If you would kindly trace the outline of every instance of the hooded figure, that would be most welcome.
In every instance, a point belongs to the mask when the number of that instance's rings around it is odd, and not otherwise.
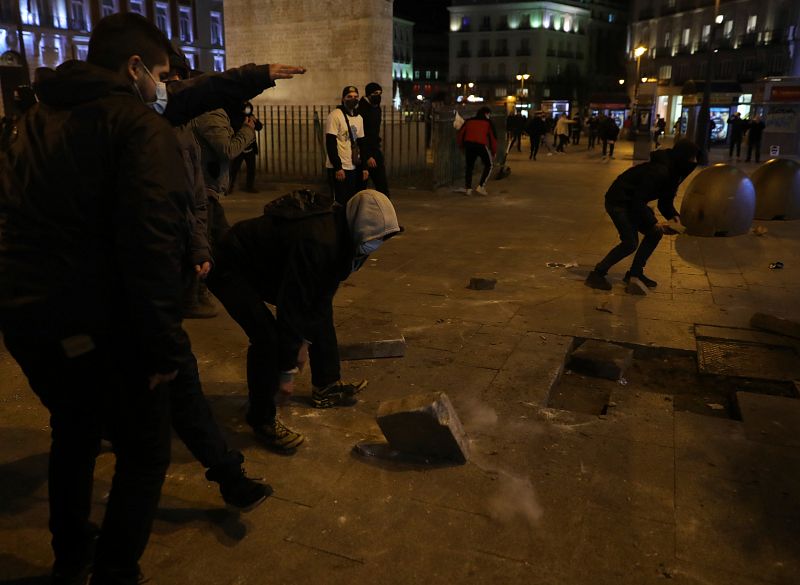
[[[605,277],[610,268],[631,254],[635,254],[630,270],[625,274],[624,281],[629,284],[628,292],[643,294],[644,288],[629,285],[634,277],[648,288],[656,288],[657,282],[646,277],[643,272],[646,263],[664,233],[676,233],[667,227],[658,223],[654,213],[647,203],[656,200],[659,211],[668,221],[679,222],[679,215],[674,206],[674,201],[679,185],[697,166],[698,147],[686,138],[676,142],[673,148],[652,152],[650,161],[630,168],[617,177],[605,195],[605,208],[618,231],[621,241],[595,267],[586,280],[586,285],[596,289],[611,290],[611,284]],[[637,232],[644,236],[640,246]]]
[[[262,216],[242,221],[234,225],[214,250],[217,265],[209,278],[209,287],[248,336],[247,376],[249,396],[249,410],[246,419],[260,440],[269,448],[290,454],[304,441],[302,436],[284,427],[276,417],[276,396],[292,394],[294,375],[310,356],[314,407],[321,408],[355,404],[354,396],[366,386],[366,381],[350,384],[341,383],[338,349],[333,319],[333,298],[340,283],[363,265],[367,257],[381,246],[383,242],[401,231],[394,208],[387,197],[375,190],[364,190],[354,195],[345,206],[338,205],[329,197],[307,189],[288,194],[266,205]],[[265,303],[275,306],[274,315]]]

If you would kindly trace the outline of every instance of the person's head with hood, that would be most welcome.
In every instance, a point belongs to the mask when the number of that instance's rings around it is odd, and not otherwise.
[[[92,32],[87,59],[88,63],[117,73],[129,81],[134,91],[144,103],[159,113],[163,113],[167,102],[167,91],[165,82],[170,72],[169,56],[174,50],[165,35],[152,23],[137,13],[116,13],[103,18],[97,24]]]
[[[357,87],[350,85],[343,88],[341,102],[343,107],[349,115],[354,115],[359,102],[359,91]]]
[[[356,193],[348,202],[346,206],[346,217],[353,250],[353,256],[352,271],[354,272],[361,268],[370,254],[374,252],[387,240],[401,231],[395,210],[390,200],[383,194],[375,190],[367,189]]]
[[[685,138],[676,141],[672,148],[667,151],[671,160],[673,167],[677,172],[682,182],[697,166],[697,158],[700,151],[697,145],[690,140]]]
[[[381,105],[382,97],[382,88],[379,84],[375,82],[370,82],[365,87],[365,100],[369,102],[372,107],[378,107]]]

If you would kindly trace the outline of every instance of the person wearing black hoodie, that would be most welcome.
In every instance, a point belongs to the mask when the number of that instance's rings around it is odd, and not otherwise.
[[[366,382],[341,383],[337,340],[333,318],[333,298],[340,284],[363,265],[367,258],[387,240],[401,231],[392,204],[386,196],[374,190],[364,190],[352,196],[344,207],[331,198],[306,189],[288,194],[265,205],[263,216],[241,221],[234,225],[214,250],[217,265],[209,278],[209,287],[248,336],[247,371],[249,407],[246,419],[257,437],[266,447],[285,454],[292,454],[304,439],[302,435],[285,427],[277,417],[276,400],[289,398],[293,391],[293,377],[311,358],[312,404],[318,408],[353,405],[356,394],[366,386]],[[275,307],[275,314],[267,307],[267,303]]]
[[[377,83],[373,82],[367,84],[365,88],[366,95],[361,98],[358,107],[358,114],[362,117],[363,121],[365,139],[370,155],[367,159],[367,167],[375,189],[390,198],[390,196],[380,133],[382,121],[381,103],[382,97],[382,87]]]
[[[138,560],[145,549],[170,458],[169,384],[190,354],[189,340],[181,325],[182,267],[191,236],[187,217],[193,201],[183,173],[179,147],[170,125],[147,106],[161,102],[167,95],[162,81],[168,73],[169,42],[151,22],[130,12],[103,18],[92,31],[87,62],[69,61],[36,87],[41,101],[26,114],[17,137],[0,159],[0,326],[6,346],[49,413],[52,437],[49,465],[50,526],[54,556],[52,583],[82,583],[91,569],[92,585],[137,584],[139,572]],[[102,436],[110,439],[117,460],[92,569],[92,532],[89,527],[94,467]]]
[[[632,264],[624,279],[629,288],[628,292],[640,294],[645,290],[637,286],[636,279],[648,288],[657,287],[657,282],[644,276],[644,269],[647,261],[657,246],[664,233],[674,233],[670,228],[657,222],[654,212],[647,204],[655,200],[660,213],[669,221],[679,221],[679,215],[673,204],[679,184],[695,169],[698,149],[694,143],[686,139],[680,139],[671,149],[659,150],[651,153],[650,161],[631,168],[619,175],[605,195],[605,208],[619,233],[620,241],[595,267],[588,275],[585,284],[594,289],[611,290],[612,286],[606,276],[611,267],[635,252]],[[637,232],[644,236],[640,245]]]

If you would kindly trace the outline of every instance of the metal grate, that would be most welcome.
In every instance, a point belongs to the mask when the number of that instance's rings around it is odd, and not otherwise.
[[[800,357],[794,349],[789,347],[777,347],[762,345],[721,341],[697,340],[697,347],[699,372],[718,375],[780,381],[800,379]]]

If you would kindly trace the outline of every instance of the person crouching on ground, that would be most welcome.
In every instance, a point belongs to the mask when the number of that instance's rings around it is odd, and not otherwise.
[[[335,203],[332,197],[304,189],[286,195],[266,204],[263,216],[242,221],[234,225],[213,251],[217,264],[208,281],[211,290],[248,336],[247,373],[249,409],[245,419],[265,447],[290,455],[304,440],[302,435],[287,428],[277,419],[276,400],[287,399],[293,392],[293,378],[310,357],[313,405],[318,408],[354,405],[356,395],[366,387],[366,381],[350,384],[341,382],[338,347],[333,318],[333,298],[340,283],[361,267],[369,256],[387,240],[401,231],[394,208],[386,196],[374,190],[364,190],[352,196],[345,206]],[[265,303],[275,306],[275,316]]]
[[[481,107],[474,117],[465,121],[458,133],[457,138],[458,145],[464,150],[466,159],[465,184],[464,193],[468,195],[472,194],[472,176],[476,160],[480,158],[483,164],[483,169],[476,192],[482,195],[488,195],[485,186],[492,169],[492,161],[497,151],[497,141],[495,129],[490,120],[490,107]]]
[[[584,283],[594,289],[611,290],[612,286],[606,277],[610,268],[631,254],[635,254],[630,270],[625,274],[624,281],[629,285],[634,277],[649,288],[657,287],[657,282],[644,276],[645,264],[657,246],[664,233],[674,233],[667,225],[658,223],[652,209],[648,206],[648,202],[657,200],[660,213],[668,220],[679,220],[679,215],[673,204],[679,184],[695,169],[698,149],[694,143],[686,139],[681,139],[672,148],[651,152],[650,161],[631,168],[618,176],[605,195],[605,208],[619,233],[620,241],[595,267]],[[638,287],[629,287],[628,292],[639,292]],[[644,236],[640,246],[637,231]]]

